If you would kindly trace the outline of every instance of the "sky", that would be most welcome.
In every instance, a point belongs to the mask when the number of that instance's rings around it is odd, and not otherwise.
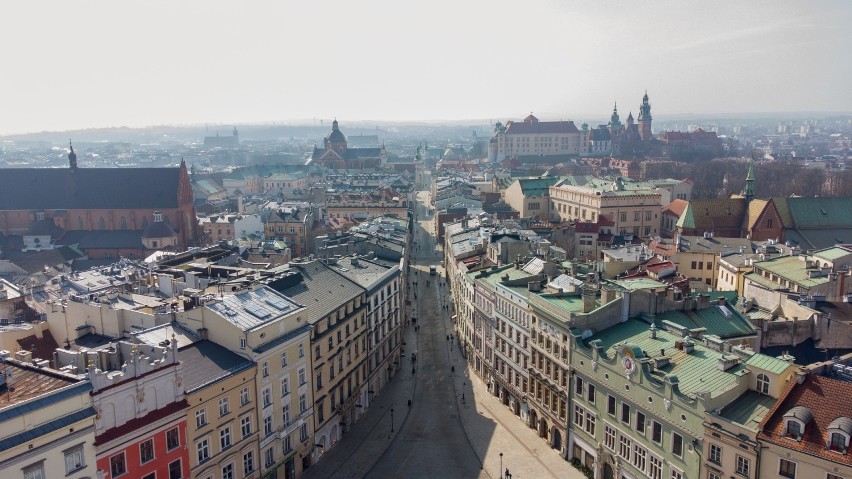
[[[817,111],[852,112],[852,1],[633,1],[629,2],[514,0],[224,1],[46,0],[5,3],[0,38],[0,134],[102,127],[198,124],[239,124],[324,119],[385,121],[494,120],[520,119],[533,111],[540,119],[606,119],[617,100],[622,117],[636,112],[646,89],[655,115]]]

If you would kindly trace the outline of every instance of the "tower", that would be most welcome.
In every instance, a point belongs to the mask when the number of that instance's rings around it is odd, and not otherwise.
[[[651,108],[648,95],[646,91],[639,109],[638,124],[640,135],[643,141],[649,141],[652,136],[651,124],[652,124]]]
[[[70,168],[75,171],[78,167],[77,162],[77,156],[74,150],[70,139],[69,141],[69,145],[70,151],[68,155]]]
[[[621,126],[621,124],[617,110],[617,102],[614,106],[612,114],[610,120],[608,127],[609,126],[612,128],[616,128],[620,126]]]
[[[340,154],[344,153],[347,149],[347,141],[345,137],[339,129],[338,121],[335,119],[332,124],[332,132],[325,140],[325,149],[332,149]]]
[[[755,180],[754,169],[754,161],[750,159],[749,166],[745,184],[742,195],[748,204],[755,196],[755,188],[754,184]]]

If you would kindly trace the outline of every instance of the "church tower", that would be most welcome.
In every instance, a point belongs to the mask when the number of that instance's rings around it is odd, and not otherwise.
[[[338,121],[335,119],[332,124],[332,132],[325,140],[324,145],[326,149],[331,149],[342,155],[347,149],[347,141],[345,137],[339,129]]]
[[[639,110],[638,122],[639,132],[642,140],[648,142],[652,137],[652,132],[651,125],[652,123],[651,108],[648,95],[646,91],[643,97],[643,100]]]
[[[78,167],[77,162],[77,156],[74,150],[70,140],[69,141],[69,145],[70,151],[68,155],[69,163],[71,169],[76,171]]]
[[[755,196],[755,185],[754,162],[752,159],[749,163],[749,167],[747,175],[745,184],[742,195],[748,204]]]

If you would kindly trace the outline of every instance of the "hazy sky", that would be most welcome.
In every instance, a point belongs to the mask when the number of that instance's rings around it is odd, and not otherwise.
[[[0,133],[93,127],[199,123],[246,123],[318,118],[352,120],[518,119],[533,111],[541,118],[582,120],[606,117],[617,100],[623,115],[636,110],[646,88],[656,114],[800,111],[852,112],[852,2],[750,1],[636,2],[496,0],[366,1],[265,0],[251,1],[5,1],[0,39],[3,67],[0,71]]]

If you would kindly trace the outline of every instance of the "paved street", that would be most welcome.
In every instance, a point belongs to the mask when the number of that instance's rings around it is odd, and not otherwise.
[[[500,468],[509,469],[514,479],[559,477],[582,478],[582,474],[561,458],[493,396],[478,378],[472,378],[458,350],[447,338],[452,332],[449,312],[442,307],[449,302],[449,289],[441,284],[441,275],[429,276],[429,264],[440,265],[442,253],[435,248],[434,226],[427,216],[428,192],[419,192],[413,256],[417,259],[409,279],[417,296],[412,302],[419,332],[412,324],[405,332],[406,346],[403,369],[371,404],[370,408],[337,445],[324,454],[317,464],[306,472],[305,478],[501,478]],[[416,361],[412,361],[412,353],[416,354]]]

